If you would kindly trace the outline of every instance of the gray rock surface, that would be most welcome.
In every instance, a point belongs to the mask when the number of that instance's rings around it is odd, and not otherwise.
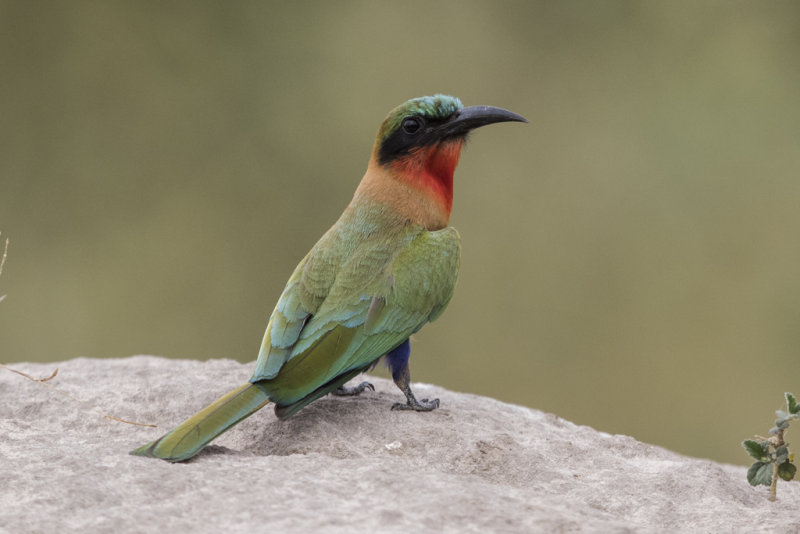
[[[604,532],[800,532],[800,483],[780,483],[778,503],[768,502],[765,488],[752,489],[745,480],[745,468],[690,458],[619,435],[609,435],[535,410],[416,383],[417,397],[440,397],[442,408],[430,413],[391,412],[390,405],[403,397],[390,381],[372,378],[377,390],[355,398],[326,397],[287,421],[279,421],[267,407],[234,428],[189,463],[175,464],[127,455],[131,449],[153,439],[248,378],[252,367],[228,360],[202,362],[141,356],[110,360],[78,359],[52,364],[14,364],[8,366],[37,377],[46,377],[58,366],[58,376],[43,385],[0,368],[0,533],[74,532],[242,532]],[[101,412],[123,419],[159,425],[156,429],[104,419]]]

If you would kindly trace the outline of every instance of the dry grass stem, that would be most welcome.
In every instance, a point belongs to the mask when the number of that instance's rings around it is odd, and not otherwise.
[[[148,427],[157,428],[157,425],[153,424],[140,423],[127,420],[119,418],[106,414],[101,414],[106,418],[115,421],[132,425]]]
[[[0,260],[0,274],[2,274],[2,272],[7,256],[8,247],[9,243],[9,239],[7,238],[6,238],[4,247],[4,251],[1,259]]]
[[[4,368],[14,373],[22,376],[36,382],[45,382],[50,380],[57,376],[58,368],[56,368],[50,376],[45,378],[41,378],[37,379],[32,376],[20,371],[11,368],[4,365],[5,364],[0,364]]]
[[[43,378],[36,378],[28,374],[11,368],[5,365],[0,363],[0,368],[4,368],[11,372],[24,377],[30,380],[44,385],[50,388],[57,393],[77,402],[82,402],[81,400],[66,392],[60,390],[48,382],[50,380],[56,377],[58,373],[57,367],[50,376]],[[103,417],[107,419],[127,424],[156,428],[158,425],[130,421],[113,416],[105,413],[95,406],[94,411]]]
[[[3,254],[1,259],[0,257],[0,276],[2,273],[3,269],[7,256],[8,247],[9,243],[9,239],[7,238],[6,237],[4,249]],[[6,297],[6,295],[0,295],[0,302],[2,302]],[[2,234],[0,231],[0,235]]]

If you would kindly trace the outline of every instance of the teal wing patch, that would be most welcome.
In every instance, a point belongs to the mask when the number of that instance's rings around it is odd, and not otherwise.
[[[303,302],[303,294],[307,291],[301,281],[303,269],[309,256],[305,257],[296,268],[289,280],[269,320],[260,349],[254,376],[265,378],[271,378],[275,376],[283,365],[289,358],[293,347],[312,312]]]
[[[295,299],[286,292],[303,292],[303,277],[295,272],[270,321],[264,343],[270,343],[266,357],[264,345],[252,381],[261,381],[270,392],[271,399],[279,405],[311,402],[311,395],[339,377],[365,367],[400,344],[429,321],[439,316],[452,296],[460,263],[460,239],[455,229],[449,228],[433,232],[418,228],[408,228],[401,236],[395,235],[389,240],[359,247],[359,251],[349,254],[336,273],[328,293],[311,314],[308,307],[281,305],[284,300],[288,303]],[[278,345],[273,333],[294,334],[299,324],[299,331],[291,347]],[[287,318],[287,311],[298,310],[284,326],[283,319],[275,319],[278,313]],[[283,343],[292,336],[280,337]]]

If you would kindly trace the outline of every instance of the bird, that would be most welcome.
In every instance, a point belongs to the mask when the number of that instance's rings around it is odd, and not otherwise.
[[[459,270],[461,252],[460,235],[449,223],[453,201],[453,176],[468,135],[476,128],[499,122],[528,122],[524,116],[493,106],[464,106],[457,97],[437,94],[408,100],[391,111],[380,125],[364,176],[341,216],[294,269],[269,319],[252,377],[160,438],[130,452],[178,463],[194,456],[210,441],[272,401],[277,418],[285,419],[326,394],[355,395],[374,388],[368,381],[349,387],[344,384],[374,367],[382,357],[407,401],[394,404],[391,409],[425,412],[439,408],[439,399],[417,399],[411,389],[409,337],[440,316],[452,298]]]

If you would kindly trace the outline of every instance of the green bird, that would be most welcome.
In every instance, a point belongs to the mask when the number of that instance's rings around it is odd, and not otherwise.
[[[366,173],[342,215],[295,268],[269,320],[250,382],[234,389],[162,437],[131,452],[175,462],[190,459],[209,442],[271,401],[279,418],[287,418],[325,394],[356,395],[373,386],[367,382],[348,388],[343,384],[375,365],[384,355],[394,381],[406,397],[406,402],[394,404],[391,409],[429,411],[439,407],[439,399],[417,399],[410,388],[409,337],[442,314],[453,294],[460,264],[460,234],[448,225],[453,201],[453,175],[469,131],[487,124],[509,121],[528,122],[524,117],[497,107],[481,106],[464,107],[458,98],[440,95],[411,99],[389,112],[378,132]]]

